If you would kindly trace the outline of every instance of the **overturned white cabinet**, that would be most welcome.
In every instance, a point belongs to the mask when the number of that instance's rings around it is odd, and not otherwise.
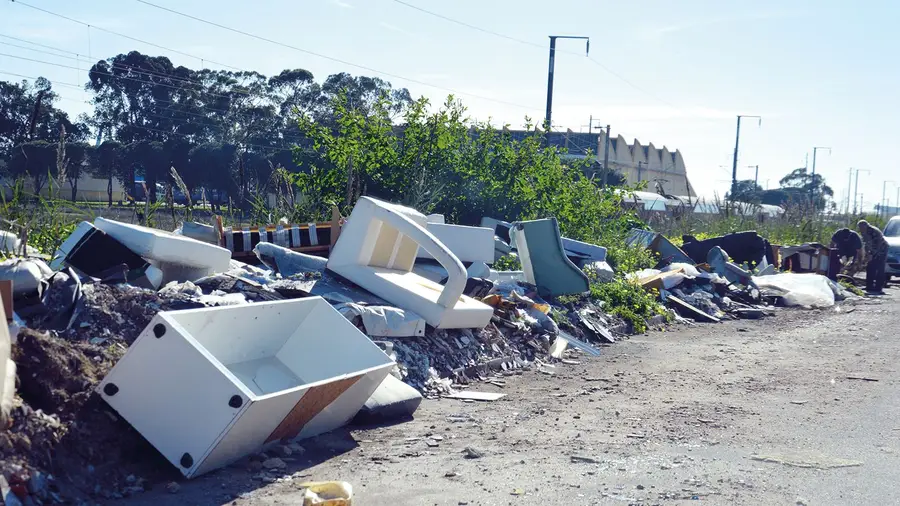
[[[341,235],[330,255],[327,266],[331,270],[392,304],[420,315],[431,325],[437,328],[482,328],[488,324],[493,314],[491,307],[463,294],[467,277],[466,271],[459,259],[427,229],[426,217],[414,209],[376,200],[369,197],[361,197],[342,230]],[[412,271],[419,248],[424,249],[439,262],[448,274],[448,280],[443,286]]]
[[[151,262],[163,271],[164,277],[162,282],[191,280],[229,270],[232,252],[219,246],[199,241],[188,237],[137,225],[120,222],[99,217],[94,220],[94,226],[118,241],[135,253]]]
[[[389,373],[395,363],[321,297],[236,306],[162,312],[157,315],[98,387],[103,398],[188,478],[216,469],[279,441],[311,437],[342,426],[353,417]]]

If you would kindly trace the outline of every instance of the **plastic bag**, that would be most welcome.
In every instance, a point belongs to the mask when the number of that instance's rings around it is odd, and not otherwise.
[[[824,307],[834,306],[835,301],[835,294],[827,277],[816,274],[783,273],[772,275],[755,277],[752,279],[763,295],[781,296],[785,306]]]

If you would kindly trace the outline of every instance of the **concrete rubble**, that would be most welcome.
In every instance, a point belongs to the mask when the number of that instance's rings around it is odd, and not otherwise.
[[[290,447],[311,418],[240,445],[241,452],[206,466],[161,443],[139,406],[113,407],[123,397],[110,384],[126,384],[145,393],[157,388],[151,376],[129,376],[135,362],[122,360],[130,351],[152,354],[152,345],[161,343],[159,325],[185,317],[181,329],[198,329],[190,318],[212,311],[230,324],[217,324],[223,338],[238,332],[259,341],[270,338],[278,309],[316,303],[311,322],[325,316],[340,318],[348,333],[374,342],[368,361],[356,369],[333,367],[322,379],[383,370],[365,389],[342,385],[355,396],[352,411],[319,426],[327,431],[356,416],[358,423],[396,423],[413,415],[422,399],[453,395],[481,382],[510,382],[524,370],[602,352],[602,348],[628,336],[631,326],[604,310],[603,304],[580,295],[589,287],[582,271],[594,271],[593,281],[608,282],[616,275],[606,262],[605,248],[560,237],[554,220],[545,233],[553,243],[516,244],[517,231],[529,227],[485,218],[481,227],[459,227],[403,207],[363,197],[339,234],[328,260],[274,244],[278,229],[251,248],[236,252],[253,265],[228,258],[237,251],[220,247],[212,229],[188,223],[172,234],[107,220],[81,226],[48,266],[39,259],[13,259],[0,264],[0,280],[12,278],[13,328],[9,341],[12,370],[18,379],[16,392],[3,406],[7,422],[0,434],[0,486],[8,504],[90,503],[124,497],[170,481],[175,468],[189,477],[284,441]],[[730,263],[731,253],[715,243],[703,251],[708,264],[700,264],[658,233],[642,230],[632,234],[631,245],[653,249],[661,260],[657,268],[629,275],[679,314],[679,320],[714,321],[723,318],[758,318],[771,313],[772,306],[823,294],[823,285],[837,298],[845,296],[836,284],[821,284],[817,278],[790,279],[772,270],[778,259],[767,260],[765,269]],[[306,330],[307,353],[335,365],[360,348],[358,341],[332,352],[310,350],[334,337],[327,332]],[[498,271],[489,266],[506,254],[523,254],[528,257],[524,271]],[[450,249],[434,237],[440,233],[477,238],[477,246],[461,239]],[[93,242],[122,256],[94,259],[84,254]],[[235,410],[262,394],[240,388],[241,402],[226,398]],[[236,323],[264,308],[272,309],[263,323]],[[275,472],[285,464],[271,452],[261,466]],[[571,277],[562,288],[552,277],[563,268]],[[225,357],[209,352],[216,367],[228,367]],[[284,351],[281,362],[294,360],[298,351]],[[133,344],[143,335],[144,352]],[[453,250],[471,259],[464,265]],[[5,342],[0,342],[0,360],[4,359]],[[573,293],[564,303],[555,297]],[[191,387],[203,393],[203,383]]]

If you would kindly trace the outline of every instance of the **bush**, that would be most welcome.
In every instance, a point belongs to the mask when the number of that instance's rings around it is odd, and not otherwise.
[[[642,333],[648,331],[646,320],[655,316],[668,314],[662,306],[657,301],[658,293],[645,290],[639,285],[627,280],[621,276],[617,276],[612,282],[604,283],[592,283],[590,287],[590,297],[595,300],[602,301],[604,310],[623,319],[632,325],[635,333]]]

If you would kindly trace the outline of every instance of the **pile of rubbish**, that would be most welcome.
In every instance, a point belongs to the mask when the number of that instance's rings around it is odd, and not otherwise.
[[[8,326],[0,326],[0,491],[5,504],[45,504],[113,499],[139,493],[155,483],[197,476],[278,445],[312,437],[347,424],[406,420],[424,397],[479,396],[470,386],[477,381],[501,382],[525,368],[578,354],[600,355],[600,347],[624,336],[628,326],[587,300],[562,308],[555,297],[588,292],[587,268],[606,280],[613,276],[602,247],[562,238],[554,218],[511,224],[485,218],[485,227],[449,225],[439,216],[425,216],[412,209],[362,197],[349,218],[326,224],[227,231],[192,222],[171,233],[101,218],[80,224],[52,258],[21,252],[0,263],[0,296]],[[497,271],[488,266],[507,254],[519,255],[522,271]],[[321,252],[324,243],[328,259],[306,253]]]
[[[776,306],[820,308],[829,307],[851,295],[837,283],[818,271],[828,272],[834,277],[835,269],[829,270],[827,251],[823,256],[821,249],[805,247],[776,248],[754,231],[736,233],[701,241],[685,235],[683,247],[679,248],[661,234],[646,230],[631,230],[628,240],[629,245],[650,249],[661,258],[656,268],[628,274],[629,278],[659,295],[659,299],[677,312],[680,317],[698,321],[717,322],[725,318],[757,319],[771,314],[771,309]],[[809,269],[781,273],[777,267],[777,254],[783,252],[792,259],[795,266],[799,267],[803,261]]]
[[[0,297],[7,326],[0,327],[0,494],[6,505],[90,501],[128,496],[160,482],[201,475],[279,445],[287,445],[352,423],[399,422],[412,416],[424,396],[490,401],[503,396],[470,389],[479,380],[499,384],[526,368],[581,354],[594,356],[629,333],[630,326],[588,298],[589,275],[603,283],[615,279],[604,248],[562,237],[555,218],[511,223],[484,217],[480,227],[445,224],[442,215],[426,216],[409,208],[362,196],[347,220],[334,211],[331,222],[233,229],[187,222],[171,233],[101,218],[80,224],[51,259],[22,251],[0,264]],[[824,307],[843,295],[839,287],[819,274],[777,273],[773,247],[753,232],[707,241],[686,240],[683,250],[655,232],[634,230],[629,239],[632,246],[652,249],[661,260],[657,268],[628,275],[686,320],[717,322],[724,318],[759,318],[776,304]],[[507,254],[518,257],[521,271],[499,271],[489,267]],[[17,238],[5,232],[3,245],[20,245]]]

